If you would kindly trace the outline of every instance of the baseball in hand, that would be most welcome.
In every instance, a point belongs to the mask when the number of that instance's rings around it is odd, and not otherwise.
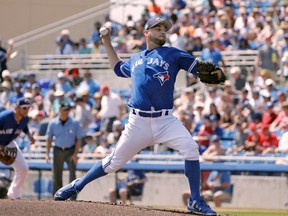
[[[8,45],[13,45],[14,43],[15,42],[11,39],[10,39],[7,41]]]
[[[107,35],[109,31],[107,27],[104,26],[100,28],[100,33],[102,36],[106,36]]]

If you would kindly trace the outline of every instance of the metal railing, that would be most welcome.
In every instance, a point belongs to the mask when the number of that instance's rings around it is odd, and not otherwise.
[[[93,69],[108,69],[110,68],[108,59],[106,54],[94,54],[88,55],[85,54],[81,55],[31,55],[27,57],[26,64],[26,70],[32,71],[39,70],[64,70],[67,68]],[[258,55],[258,50],[247,50],[243,51],[235,50],[233,51],[222,51],[221,53],[227,67],[240,66],[256,66],[257,59]],[[130,53],[126,54],[118,54],[124,60],[126,60],[133,54]],[[201,56],[201,52],[196,52],[193,54],[197,57]]]

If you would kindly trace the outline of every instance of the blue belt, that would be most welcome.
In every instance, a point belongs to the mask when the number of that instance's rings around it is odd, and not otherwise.
[[[136,112],[136,110],[132,108],[132,114],[137,115],[142,117],[146,117],[153,118],[161,117],[163,112],[164,112],[163,116],[168,116],[169,114],[169,110],[159,111],[157,111],[149,113],[141,111]]]

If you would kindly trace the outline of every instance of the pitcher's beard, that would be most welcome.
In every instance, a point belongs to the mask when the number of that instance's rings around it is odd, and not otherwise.
[[[155,44],[160,45],[158,46],[163,46],[166,42],[166,36],[165,38],[161,38],[157,37],[159,38],[151,36],[150,35],[150,40]]]

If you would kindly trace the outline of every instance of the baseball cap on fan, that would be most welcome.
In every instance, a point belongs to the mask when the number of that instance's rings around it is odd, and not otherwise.
[[[150,29],[154,27],[159,24],[164,24],[166,29],[166,31],[170,31],[169,30],[172,26],[172,25],[168,20],[155,16],[157,17],[153,17],[148,20],[145,25],[144,28],[146,30]]]

